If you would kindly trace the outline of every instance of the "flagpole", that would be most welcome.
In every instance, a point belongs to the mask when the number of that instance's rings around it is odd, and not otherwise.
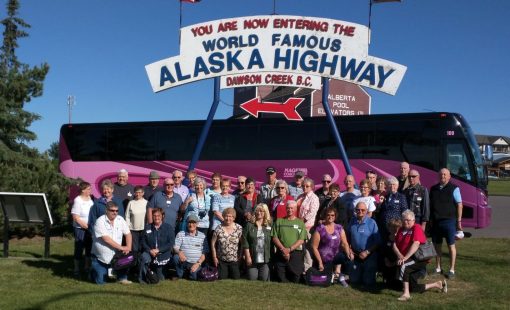
[[[182,1],[180,0],[178,0],[180,5],[180,8],[179,13],[180,11],[179,18],[179,48],[180,46],[181,40],[181,36],[182,20]]]
[[[372,0],[369,0],[369,10],[368,27],[368,45],[370,45],[371,37],[371,20],[372,4],[373,4]]]
[[[271,15],[276,15],[276,0],[273,0],[273,14]]]

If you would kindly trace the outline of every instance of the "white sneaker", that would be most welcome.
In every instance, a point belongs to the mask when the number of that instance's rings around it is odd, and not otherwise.
[[[346,288],[349,287],[348,283],[346,281],[344,276],[342,275],[341,274],[338,280],[338,283],[344,287]]]
[[[113,269],[112,268],[108,268],[108,277],[111,279],[115,279],[116,277],[113,272]]]

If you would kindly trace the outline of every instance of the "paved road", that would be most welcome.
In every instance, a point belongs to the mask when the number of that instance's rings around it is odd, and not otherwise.
[[[499,237],[510,238],[510,196],[493,196],[489,198],[489,203],[492,207],[492,221],[491,225],[487,228],[481,229],[476,229],[466,228],[465,231],[472,233],[472,237]]]

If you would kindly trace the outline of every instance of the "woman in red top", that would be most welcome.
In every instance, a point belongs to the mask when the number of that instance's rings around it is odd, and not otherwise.
[[[292,200],[293,202],[294,198],[289,194],[288,188],[288,184],[283,180],[278,180],[275,185],[277,196],[271,199],[269,206],[273,222],[274,221],[279,218],[286,218],[286,207],[287,201]],[[299,210],[296,210],[295,215],[297,217]]]
[[[393,250],[397,257],[397,265],[400,266],[400,280],[403,281],[403,295],[398,298],[399,301],[406,301],[410,299],[410,289],[421,293],[432,288],[437,288],[446,294],[447,290],[447,285],[446,280],[436,282],[428,284],[418,284],[418,280],[421,270],[426,267],[428,261],[415,261],[413,256],[421,244],[426,243],[426,237],[420,225],[415,224],[415,216],[413,212],[409,210],[407,210],[402,213],[402,219],[403,225],[397,232],[393,246]]]

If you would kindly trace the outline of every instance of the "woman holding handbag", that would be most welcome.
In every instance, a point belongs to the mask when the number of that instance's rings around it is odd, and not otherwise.
[[[415,223],[415,216],[412,211],[407,210],[402,213],[402,219],[403,225],[397,232],[393,249],[397,257],[397,264],[400,268],[399,273],[399,278],[403,283],[403,294],[397,299],[400,301],[406,301],[411,300],[410,291],[423,292],[432,288],[439,288],[443,293],[447,293],[447,285],[446,280],[438,281],[428,284],[419,284],[418,279],[421,274],[421,270],[426,267],[429,261],[419,261],[415,260],[414,255],[420,245],[426,243],[426,238],[421,225]]]

